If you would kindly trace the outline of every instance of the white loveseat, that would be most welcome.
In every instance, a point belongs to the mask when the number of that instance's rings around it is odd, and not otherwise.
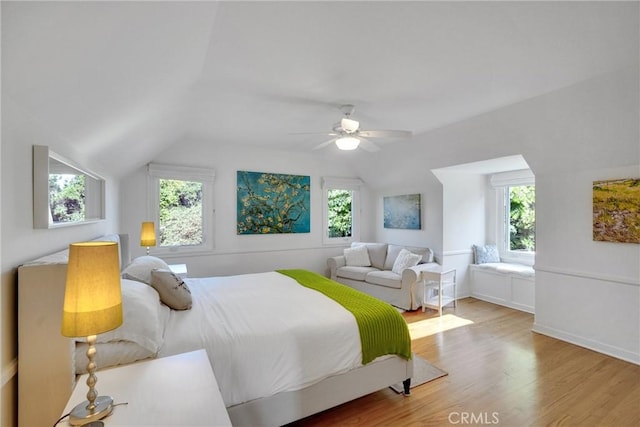
[[[407,310],[414,310],[422,306],[423,284],[421,280],[421,271],[437,266],[433,257],[433,252],[430,248],[394,245],[382,243],[353,242],[350,248],[366,247],[370,266],[366,262],[357,262],[353,265],[349,265],[347,258],[343,255],[329,258],[327,262],[332,279],[385,301],[399,308]],[[392,271],[395,262],[403,248],[414,254],[421,255],[417,265],[402,269],[399,274]]]

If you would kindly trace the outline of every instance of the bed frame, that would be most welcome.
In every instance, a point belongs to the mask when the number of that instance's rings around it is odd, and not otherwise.
[[[60,330],[67,268],[65,251],[24,264],[18,268],[18,346],[19,350],[18,393],[18,425],[26,427],[37,426],[51,426],[60,417],[75,386],[74,357],[73,340],[62,336]],[[227,408],[233,424],[240,426],[279,426],[308,416],[403,381],[408,395],[410,379],[413,373],[413,363],[398,357],[390,357],[332,377],[300,390],[280,393]],[[120,235],[122,265],[126,266],[130,259],[128,235]]]

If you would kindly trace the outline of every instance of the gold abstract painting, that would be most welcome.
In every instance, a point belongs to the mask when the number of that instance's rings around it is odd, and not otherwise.
[[[640,243],[640,178],[629,178],[625,179],[593,181],[593,240],[600,241],[631,243]]]

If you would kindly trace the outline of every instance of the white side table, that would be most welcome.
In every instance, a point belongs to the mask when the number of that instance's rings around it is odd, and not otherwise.
[[[188,273],[186,264],[171,264],[173,265],[169,265],[170,270],[177,276],[183,279],[187,277]]]
[[[96,388],[100,395],[110,395],[114,400],[115,406],[111,415],[101,420],[105,427],[156,426],[232,426],[205,349],[173,356],[145,361],[96,372],[97,379]],[[66,414],[78,404],[87,399],[86,373],[79,380],[62,414]],[[117,405],[126,402],[126,405]]]
[[[456,306],[456,269],[443,269],[441,265],[432,269],[422,271],[422,278],[424,285],[424,289],[422,311],[424,312],[426,308],[431,308],[437,310],[440,317],[442,314],[442,308],[447,305],[453,303],[454,307]]]

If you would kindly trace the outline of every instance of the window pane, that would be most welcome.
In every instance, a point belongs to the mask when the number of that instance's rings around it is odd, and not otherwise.
[[[332,238],[343,237],[352,237],[352,192],[348,190],[330,189],[332,190],[328,190],[328,237]]]
[[[159,216],[159,224],[160,246],[180,246],[199,245],[203,243],[203,183],[178,180],[160,179]]]
[[[520,251],[535,251],[535,186],[530,185],[528,186],[519,186],[509,187],[509,250]]]
[[[49,174],[49,204],[51,212],[52,223],[61,223],[83,221],[85,220],[85,175],[81,174],[76,175],[70,174]]]

